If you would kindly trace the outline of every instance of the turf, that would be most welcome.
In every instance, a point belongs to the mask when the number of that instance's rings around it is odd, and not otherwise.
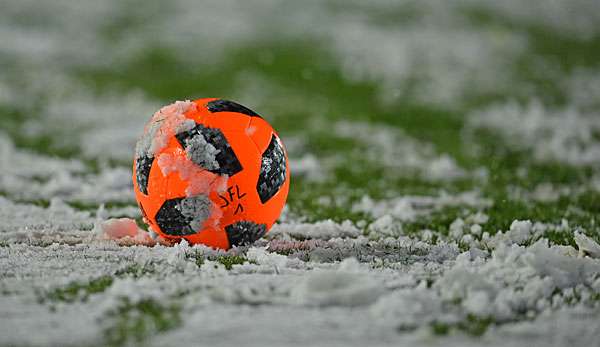
[[[240,102],[267,118],[288,145],[293,164],[312,157],[318,164],[292,166],[291,189],[280,229],[259,242],[267,256],[247,248],[229,252],[171,247],[160,259],[137,246],[106,250],[92,242],[94,257],[110,263],[90,276],[58,267],[58,280],[48,287],[37,270],[22,276],[7,269],[2,273],[2,294],[10,300],[15,279],[32,277],[39,304],[69,310],[108,297],[117,300],[96,318],[102,323],[102,333],[91,345],[130,345],[181,332],[187,318],[205,322],[198,312],[239,306],[264,304],[270,309],[291,301],[304,317],[326,317],[331,311],[314,309],[321,297],[309,295],[318,285],[305,278],[315,267],[324,271],[352,256],[384,279],[389,301],[406,287],[436,291],[435,300],[419,297],[423,305],[440,302],[432,311],[452,316],[406,323],[395,314],[388,341],[424,332],[440,343],[458,334],[477,342],[490,331],[533,322],[544,310],[512,311],[508,316],[469,312],[465,302],[473,293],[465,291],[459,299],[444,297],[444,289],[437,289],[458,257],[485,252],[482,263],[503,254],[483,241],[514,229],[514,221],[532,221],[534,233],[512,245],[532,252],[538,240],[548,240],[550,246],[569,246],[577,252],[576,231],[600,243],[599,162],[575,163],[557,155],[539,159],[540,139],[518,138],[506,128],[540,127],[536,135],[557,140],[573,149],[573,158],[600,144],[597,101],[582,105],[573,97],[587,91],[569,88],[570,76],[583,71],[584,76],[600,76],[600,37],[597,30],[583,36],[559,18],[554,24],[497,10],[490,4],[450,6],[453,12],[446,18],[453,32],[446,50],[460,49],[468,39],[479,50],[477,35],[499,43],[500,51],[509,56],[506,67],[476,60],[463,62],[465,56],[404,58],[406,46],[388,50],[403,32],[416,32],[416,42],[444,36],[444,29],[427,26],[428,9],[415,3],[379,5],[327,1],[313,15],[343,13],[339,26],[364,22],[363,34],[349,44],[341,39],[353,33],[350,26],[341,37],[333,24],[328,35],[288,33],[263,33],[249,39],[227,39],[214,43],[183,28],[176,35],[193,38],[217,51],[204,56],[192,39],[189,52],[167,33],[155,33],[143,16],[156,19],[177,10],[163,3],[138,12],[136,1],[112,5],[118,14],[93,25],[94,47],[120,47],[122,54],[106,53],[106,58],[49,59],[44,64],[23,59],[31,55],[0,43],[0,62],[7,61],[8,77],[0,78],[0,93],[5,84],[15,93],[0,100],[0,149],[35,156],[17,172],[10,171],[11,157],[2,162],[0,196],[8,207],[29,212],[16,218],[6,215],[0,230],[0,251],[8,259],[23,244],[33,253],[88,244],[89,227],[59,227],[53,221],[83,218],[87,226],[106,217],[132,217],[144,229],[128,180],[131,158],[112,153],[97,157],[86,145],[87,138],[103,128],[114,130],[115,141],[134,142],[136,135],[125,124],[126,136],[119,132],[120,125],[94,118],[105,115],[102,103],[125,104],[139,94],[146,106],[202,97],[222,97]],[[553,310],[581,305],[598,318],[597,274],[563,289],[556,283],[552,295],[538,294]],[[476,123],[494,107],[513,103],[526,108],[534,99],[551,112],[566,110],[563,118],[544,113],[541,120],[516,124]],[[47,173],[29,169],[40,157],[59,162],[58,167],[73,159],[83,164],[83,171],[52,169]],[[116,291],[124,280],[135,286],[158,285],[160,295],[149,294],[137,301]],[[450,101],[437,96],[454,68],[470,75],[465,86],[448,84],[454,93]],[[45,26],[42,12],[6,21],[13,28]],[[43,85],[42,77],[19,80],[24,71],[41,74],[46,63],[58,72],[56,81]],[[234,282],[240,286],[214,295],[213,275],[224,287]],[[386,313],[387,306],[369,302],[364,314]],[[499,81],[493,89],[476,78],[488,73]],[[124,116],[109,119],[129,124],[151,116]],[[133,32],[145,37],[142,45],[124,44]],[[515,297],[523,290],[504,276]],[[411,275],[410,284],[401,284],[398,272]],[[368,42],[372,32],[384,34],[376,44]],[[277,280],[281,269],[287,269],[285,285]],[[175,289],[160,287],[161,280],[173,281]],[[322,223],[337,225],[332,237]],[[15,187],[24,180],[32,187],[18,191]],[[391,52],[399,59],[373,59]],[[508,48],[514,36],[523,48]],[[568,110],[576,110],[581,117],[568,117]],[[58,257],[43,254],[39,263]],[[411,70],[397,78],[405,63]],[[306,225],[300,233],[288,225]],[[341,232],[346,221],[353,230]],[[81,182],[79,191],[68,182]],[[110,138],[97,142],[109,146]],[[31,96],[28,104],[19,95]],[[74,102],[73,110],[63,105]]]

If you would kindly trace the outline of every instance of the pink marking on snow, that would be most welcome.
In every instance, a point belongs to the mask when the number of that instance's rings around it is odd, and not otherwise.
[[[168,242],[160,237],[153,239],[148,232],[139,228],[134,220],[127,218],[122,218],[120,219],[110,219],[100,223],[100,229],[102,233],[101,238],[105,240],[112,240],[121,246],[132,246],[136,245],[153,246],[157,244],[170,245],[173,243]]]

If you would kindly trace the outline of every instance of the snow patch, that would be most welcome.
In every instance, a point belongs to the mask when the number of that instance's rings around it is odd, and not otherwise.
[[[591,238],[580,232],[576,231],[574,234],[574,239],[579,249],[579,256],[583,257],[584,256],[588,256],[594,258],[600,258],[600,245],[593,240]]]
[[[322,182],[326,180],[329,174],[327,167],[315,156],[309,153],[310,154],[304,154],[302,157],[296,158],[293,157],[289,158],[289,165],[291,174],[295,176],[300,176],[304,177],[309,181],[318,182]]]
[[[298,304],[310,306],[358,306],[367,305],[374,302],[384,292],[380,282],[365,271],[359,271],[360,267],[355,258],[349,258],[340,263],[338,270],[316,270],[304,279],[302,283],[294,288],[291,294],[291,299]]]
[[[361,231],[350,221],[345,221],[340,224],[330,220],[313,223],[297,223],[275,224],[267,236],[272,237],[279,237],[286,236],[298,239],[328,239],[342,237],[348,237],[355,238],[361,235]]]
[[[383,124],[356,122],[341,121],[334,124],[335,134],[340,137],[358,141],[365,144],[365,158],[370,161],[380,163],[386,169],[385,173],[390,175],[419,173],[420,177],[434,181],[450,181],[467,176],[466,172],[458,166],[454,159],[445,154],[439,156],[430,144],[425,144],[410,137],[397,128],[392,128]]]
[[[467,206],[479,208],[487,207],[491,205],[491,200],[482,197],[480,193],[476,191],[468,191],[455,195],[451,195],[443,191],[437,196],[401,196],[385,200],[375,201],[368,196],[364,196],[356,203],[352,207],[352,212],[361,212],[372,216],[378,218],[389,215],[400,221],[411,221],[418,217],[449,206]]]
[[[219,169],[219,164],[215,156],[220,153],[220,150],[216,149],[212,144],[208,143],[202,133],[196,133],[193,137],[186,139],[185,147],[187,158],[197,165],[207,170],[215,170]]]
[[[532,100],[528,104],[523,105],[513,102],[492,106],[486,109],[475,112],[470,115],[469,126],[471,130],[483,128],[492,130],[500,134],[504,139],[507,145],[515,148],[531,150],[536,161],[541,162],[559,161],[563,163],[577,166],[590,165],[596,165],[600,160],[600,142],[596,136],[600,131],[600,116],[594,112],[581,112],[574,106],[570,106],[560,109],[550,109],[536,100]]]

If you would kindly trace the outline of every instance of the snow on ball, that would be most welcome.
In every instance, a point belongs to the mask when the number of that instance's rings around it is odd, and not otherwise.
[[[178,101],[161,109],[152,116],[136,146],[133,175],[136,198],[145,220],[151,229],[164,238],[174,240],[185,239],[192,244],[199,243],[223,249],[251,244],[268,232],[281,213],[287,198],[290,174],[285,147],[271,126],[255,112],[235,102],[218,99],[200,99],[193,101]]]

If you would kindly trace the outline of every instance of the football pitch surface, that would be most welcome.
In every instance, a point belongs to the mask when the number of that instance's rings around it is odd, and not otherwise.
[[[600,29],[600,3],[593,0],[523,2],[514,0],[392,1],[201,1],[181,0],[159,2],[127,1],[8,0],[0,2],[0,346],[234,346],[480,346],[597,346],[600,342]],[[105,239],[101,223],[114,218],[132,218],[143,226],[130,178],[135,144],[150,116],[164,104],[203,97],[219,97],[237,101],[262,115],[277,130],[288,150],[291,175],[289,200],[279,221],[265,237],[254,244],[225,251],[181,243],[171,247]]]

